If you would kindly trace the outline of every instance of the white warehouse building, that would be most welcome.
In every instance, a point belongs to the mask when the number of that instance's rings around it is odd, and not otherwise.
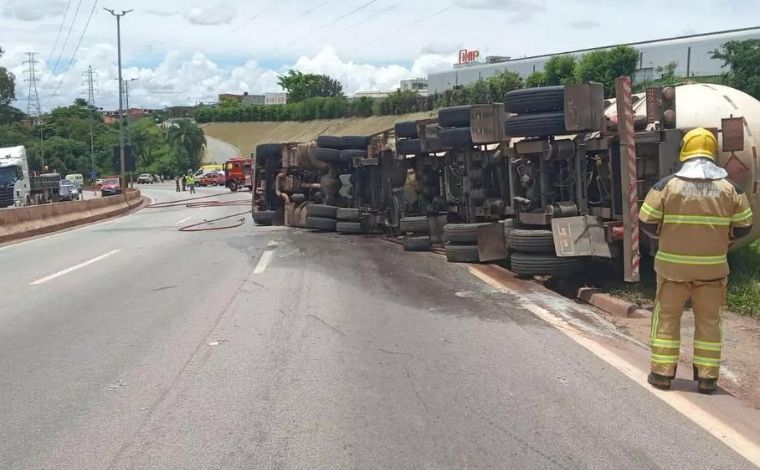
[[[667,65],[672,62],[677,63],[676,74],[682,76],[716,76],[725,72],[722,60],[711,59],[712,52],[730,40],[760,39],[760,27],[747,28],[624,44],[635,48],[640,52],[639,67],[633,80],[650,80],[656,78],[656,69]],[[444,92],[457,86],[467,85],[501,72],[508,71],[516,72],[524,78],[536,71],[542,71],[545,64],[551,57],[559,55],[572,55],[578,57],[588,52],[616,47],[617,45],[586,49],[507,60],[491,63],[477,63],[470,65],[457,65],[450,71],[431,73],[428,78],[429,94]]]

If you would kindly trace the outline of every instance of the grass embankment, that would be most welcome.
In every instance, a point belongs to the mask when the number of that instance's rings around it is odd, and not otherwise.
[[[730,271],[727,298],[727,309],[732,312],[754,318],[760,318],[760,241],[748,246],[729,254]],[[653,304],[656,291],[656,277],[651,270],[642,270],[642,281],[637,284],[618,285],[609,288],[609,293],[635,303],[644,307],[649,307]]]

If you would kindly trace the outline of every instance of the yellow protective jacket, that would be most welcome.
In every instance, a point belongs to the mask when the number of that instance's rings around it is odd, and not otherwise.
[[[661,276],[672,281],[709,281],[725,278],[729,272],[727,253],[735,228],[747,232],[747,228],[752,226],[753,214],[746,194],[727,179],[688,179],[673,175],[655,184],[649,192],[640,210],[640,219],[644,224],[657,225],[659,248],[655,261],[655,271]]]

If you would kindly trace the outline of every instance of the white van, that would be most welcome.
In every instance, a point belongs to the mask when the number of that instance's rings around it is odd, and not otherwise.
[[[81,189],[84,183],[84,178],[82,174],[69,174],[65,176],[65,179],[70,181],[75,184]]]

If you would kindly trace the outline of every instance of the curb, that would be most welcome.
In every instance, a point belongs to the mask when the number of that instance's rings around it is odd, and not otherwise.
[[[579,288],[577,298],[613,316],[625,318],[648,318],[652,315],[650,311],[642,308],[638,305],[615,297],[609,294],[603,293],[597,289],[591,288]]]

